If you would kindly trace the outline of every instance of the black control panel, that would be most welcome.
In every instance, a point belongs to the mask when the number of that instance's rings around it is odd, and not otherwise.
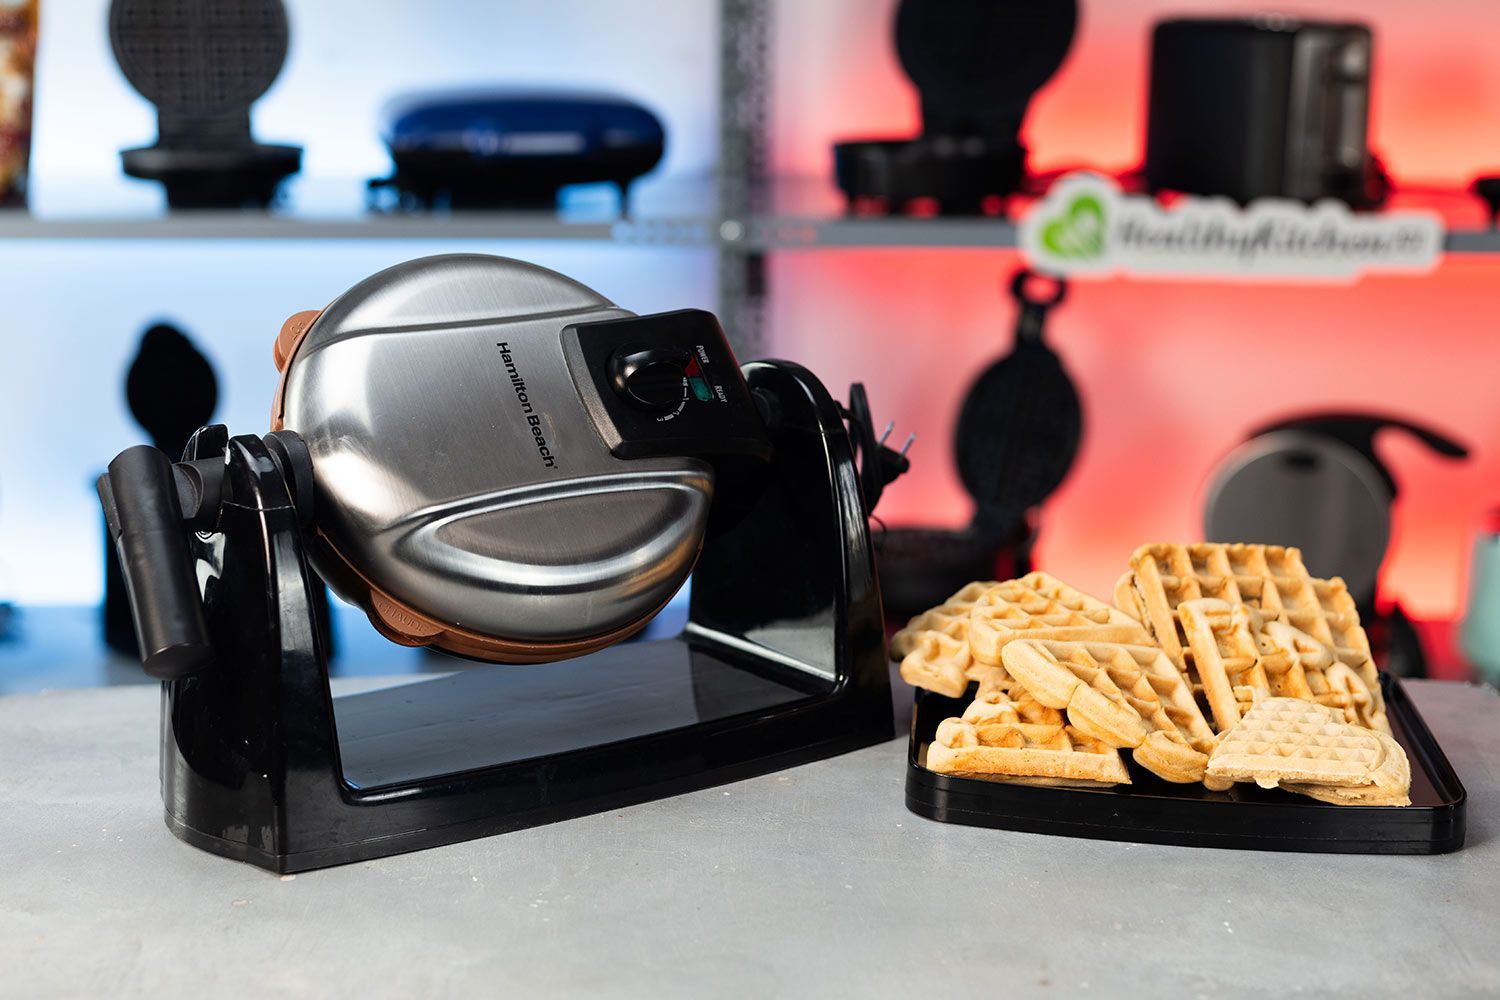
[[[761,418],[718,321],[711,313],[700,310],[681,311],[571,325],[562,332],[563,347],[573,378],[598,431],[614,455],[625,459],[672,455],[750,455],[768,458],[772,449]]]

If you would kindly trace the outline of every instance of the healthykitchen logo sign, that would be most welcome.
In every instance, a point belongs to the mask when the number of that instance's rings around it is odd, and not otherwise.
[[[1263,199],[1242,208],[1223,198],[1182,198],[1168,210],[1151,197],[1126,195],[1107,178],[1085,173],[1062,177],[1020,223],[1019,244],[1030,265],[1050,273],[1068,275],[1106,274],[1112,272],[1278,279],[1345,280],[1370,272],[1425,272],[1435,267],[1441,256],[1444,232],[1438,217],[1420,212],[1357,214],[1341,203],[1328,201],[1309,206],[1297,202]]]

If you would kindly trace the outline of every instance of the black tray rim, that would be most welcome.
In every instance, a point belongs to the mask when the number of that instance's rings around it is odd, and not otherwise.
[[[918,763],[922,744],[928,740],[923,721],[961,701],[917,690],[909,738],[905,800],[909,811],[938,822],[1068,837],[1176,846],[1291,852],[1357,854],[1442,854],[1462,849],[1466,833],[1466,790],[1398,677],[1380,674],[1388,712],[1406,737],[1403,743],[1414,768],[1421,768],[1441,800],[1438,804],[1401,807],[1338,806],[1284,793],[1265,793],[1287,801],[1238,802],[1191,785],[1192,796],[1173,796],[1173,786],[1147,775],[1140,785],[1098,790],[1024,786],[939,774]],[[1133,778],[1144,773],[1130,761]]]

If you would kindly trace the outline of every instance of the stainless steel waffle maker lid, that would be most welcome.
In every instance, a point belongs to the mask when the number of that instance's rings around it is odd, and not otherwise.
[[[770,453],[764,429],[719,325],[710,314],[692,310],[638,318],[576,281],[534,265],[492,256],[461,254],[424,258],[398,265],[362,281],[322,310],[290,317],[277,340],[275,357],[282,374],[272,427],[298,432],[311,454],[315,488],[313,562],[335,590],[366,609],[377,629],[393,640],[495,661],[532,662],[588,653],[633,633],[647,622],[686,580],[701,548],[714,490],[714,455]]]

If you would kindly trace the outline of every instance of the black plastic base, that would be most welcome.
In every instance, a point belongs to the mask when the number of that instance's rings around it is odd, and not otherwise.
[[[1018,191],[1024,173],[1026,150],[1019,142],[1004,143],[977,137],[924,136],[909,140],[873,140],[842,142],[834,145],[835,177],[854,214],[906,214],[923,202],[930,202],[941,215],[997,214],[1005,198]]]
[[[169,812],[164,816],[168,829],[186,844],[229,859],[248,863],[278,874],[290,874],[400,854],[497,835],[660,799],[770,773],[846,753],[890,739],[891,732],[860,737],[848,737],[798,746],[782,753],[766,755],[652,785],[627,783],[584,799],[538,806],[531,810],[497,814],[438,828],[415,830],[380,839],[285,855],[250,847],[243,842],[212,837],[186,825]],[[532,763],[531,774],[547,774],[552,759],[543,757]],[[692,732],[681,734],[684,741],[693,740]],[[671,746],[663,746],[661,751],[671,753]]]
[[[693,580],[688,626],[679,638],[617,645],[578,659],[531,666],[497,666],[334,700],[314,598],[322,586],[304,556],[301,522],[282,469],[261,438],[228,436],[223,426],[201,429],[188,446],[188,461],[224,458],[226,502],[213,532],[191,536],[212,662],[164,684],[161,777],[167,824],[184,842],[282,873],[378,857],[494,834],[719,784],[828,756],[891,738],[893,725],[880,604],[859,478],[839,407],[811,374],[793,364],[762,362],[743,367],[750,389],[774,396],[778,418],[768,429],[774,454],[737,504],[717,503]]]
[[[1464,845],[1466,791],[1397,678],[1382,674],[1388,713],[1397,741],[1406,749],[1413,770],[1410,807],[1337,806],[1274,789],[1239,783],[1227,792],[1212,792],[1200,785],[1175,785],[1160,780],[1126,759],[1133,785],[1101,789],[1044,788],[938,774],[922,766],[926,748],[943,718],[959,715],[968,702],[919,691],[911,732],[905,802],[911,811],[935,821],[1026,832],[1106,840],[1231,849],[1360,854],[1436,854],[1456,851]]]
[[[680,639],[617,646],[589,657],[553,665],[483,669],[333,700],[344,774],[335,811],[349,810],[349,821],[335,824],[347,839],[313,849],[283,854],[207,834],[167,812],[167,824],[178,837],[194,846],[281,873],[303,871],[483,837],[701,789],[827,757],[891,738],[891,727],[878,713],[856,711],[853,693],[812,682],[800,672],[738,662]],[[363,809],[391,802],[439,780],[460,809],[428,802],[422,822],[410,811],[407,829],[390,832]]]
[[[971,527],[955,530],[894,525],[878,532],[874,540],[886,618],[893,626],[904,625],[909,618],[940,604],[973,580],[1008,580],[1026,575],[1032,569],[1032,550],[1036,534],[1033,525],[1024,519],[1006,536],[1000,539]]]
[[[252,144],[217,150],[190,149],[155,146],[126,150],[121,153],[123,170],[129,176],[162,183],[170,208],[266,208],[272,203],[283,180],[300,169],[301,147]]]
[[[395,171],[391,176],[370,181],[370,189],[392,188],[412,208],[444,207],[455,210],[553,210],[563,186],[608,183],[619,189],[622,213],[627,213],[631,184],[661,161],[662,145],[619,148],[584,156],[480,157],[461,151],[392,150]]]

